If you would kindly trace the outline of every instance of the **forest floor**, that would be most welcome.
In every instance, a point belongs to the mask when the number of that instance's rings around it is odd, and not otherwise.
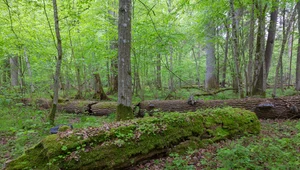
[[[171,154],[167,157],[158,158],[143,162],[129,169],[133,170],[142,169],[178,169],[182,170],[187,169],[255,169],[298,169],[300,162],[300,120],[261,120],[262,129],[260,135],[256,136],[249,136],[236,139],[230,139],[211,144],[203,148],[196,150],[188,149],[185,155],[179,155],[175,153]],[[0,169],[6,161],[13,159],[21,155],[26,149],[31,147],[51,132],[49,132],[51,127],[47,120],[48,110],[39,110],[32,106],[23,107],[21,103],[17,103],[0,97]],[[74,114],[58,113],[56,119],[56,124],[72,124],[74,128],[94,127],[99,126],[106,122],[113,122],[115,117],[114,113],[108,116],[100,117],[90,116],[82,114]],[[229,96],[227,92],[216,98],[222,98],[222,96]]]

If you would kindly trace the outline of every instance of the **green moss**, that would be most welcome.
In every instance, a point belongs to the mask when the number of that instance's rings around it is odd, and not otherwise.
[[[134,117],[133,110],[130,106],[126,106],[122,104],[120,104],[117,106],[116,119],[117,121],[122,120],[126,120],[133,119]]]
[[[60,126],[58,130],[59,132],[63,132],[71,129],[71,127],[67,125],[64,125]]]
[[[257,134],[260,130],[260,124],[255,114],[247,110],[228,108],[212,109],[186,113],[173,113],[159,114],[159,117],[150,117],[117,122],[107,127],[92,129],[78,129],[75,131],[70,131],[62,132],[56,135],[51,135],[47,137],[37,145],[29,150],[21,157],[13,161],[9,164],[7,169],[21,169],[25,168],[40,169],[68,169],[110,169],[121,168],[125,166],[129,166],[134,163],[145,158],[152,153],[158,154],[165,151],[166,148],[171,148],[175,151],[182,153],[188,148],[193,149],[204,146],[208,143],[227,138],[234,137],[238,135]]]

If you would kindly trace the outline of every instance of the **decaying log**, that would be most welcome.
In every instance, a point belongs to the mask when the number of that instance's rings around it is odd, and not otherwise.
[[[237,108],[243,108],[255,112],[259,118],[264,119],[273,119],[300,118],[300,111],[299,113],[300,106],[300,96],[292,96],[288,97],[285,97],[273,99],[253,98],[240,99],[222,100],[212,100],[208,101],[198,100],[193,105],[189,105],[187,101],[179,100],[159,101],[155,100],[151,101],[145,101],[140,103],[140,114],[142,115],[146,113],[157,111],[170,112],[181,112],[194,111],[198,109],[214,108],[219,107],[229,106]]]
[[[71,129],[48,136],[32,148],[26,151],[21,157],[6,163],[5,170],[22,169],[36,169],[40,170],[47,169],[79,169],[83,170],[94,169],[123,169],[144,160],[149,159],[155,155],[164,154],[171,152],[184,152],[189,148],[195,149],[200,147],[209,142],[213,142],[229,138],[239,137],[245,134],[258,134],[260,131],[260,123],[256,115],[252,112],[241,109],[227,107],[223,109],[210,110],[185,113],[171,113],[158,115],[157,117],[149,117],[127,121],[116,122],[111,124],[106,124],[101,127],[88,128],[84,129]]]
[[[166,100],[160,101],[156,100],[150,101],[144,101],[138,104],[136,107],[138,111],[137,116],[143,116],[146,112],[151,114],[158,111],[171,112],[181,112],[194,111],[198,109],[214,108],[219,107],[229,106],[237,108],[244,108],[251,111],[255,112],[259,118],[264,119],[277,119],[296,118],[300,118],[300,96],[291,96],[273,99],[269,98],[268,99],[258,98],[234,99],[228,100],[211,100],[209,101],[197,100],[192,103],[184,100]],[[116,111],[117,102],[108,102],[86,101],[78,101],[68,101],[64,103],[59,103],[58,108],[60,111],[64,111],[70,113],[88,113],[92,115],[102,116],[107,115]],[[51,101],[44,99],[39,99],[35,104],[40,108],[49,109],[51,105]]]
[[[218,93],[230,90],[237,90],[233,88],[223,88],[225,89],[220,89],[216,91],[209,91],[204,93],[194,94],[194,96],[199,96],[197,97],[204,96],[209,96],[218,94]]]

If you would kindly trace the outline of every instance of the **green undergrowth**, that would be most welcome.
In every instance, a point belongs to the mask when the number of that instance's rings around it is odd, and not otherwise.
[[[44,137],[48,135],[51,127],[48,121],[48,110],[39,110],[32,107],[27,106],[25,107],[20,104],[8,100],[1,104],[0,115],[0,156],[0,168],[8,160],[14,159],[19,156],[23,153],[25,149],[31,147],[39,141]],[[72,124],[74,128],[95,127],[100,125],[106,122],[112,122],[115,118],[114,114],[109,115],[109,117],[96,117],[92,116],[71,114],[61,113],[57,113],[56,118],[55,124]]]
[[[56,135],[50,135],[45,138],[39,143],[27,151],[20,157],[9,164],[7,169],[22,169],[26,168],[39,169],[99,169],[105,169],[118,168],[131,165],[138,161],[144,159],[145,155],[158,154],[166,151],[165,148],[170,148],[174,152],[181,152],[182,149],[187,149],[190,145],[183,147],[186,142],[191,143],[196,147],[204,146],[201,139],[212,142],[211,143],[228,138],[238,137],[251,134],[258,134],[260,131],[260,124],[255,114],[246,110],[230,108],[224,108],[220,109],[212,109],[186,113],[164,113],[158,114],[154,117],[148,117],[141,119],[135,119],[127,121],[123,121],[92,128],[75,129],[60,133]],[[180,146],[174,148],[171,146]]]
[[[150,169],[156,166],[157,167],[159,162],[159,169],[221,169],[219,170],[228,169],[253,169],[257,170],[274,169],[289,169],[293,170],[299,169],[300,163],[300,120],[260,120],[262,127],[260,135],[253,135],[230,140],[226,140],[208,145],[204,148],[194,150],[190,149],[183,155],[174,154],[167,158],[158,159],[147,162],[146,169]],[[145,167],[145,165],[137,166],[138,167]]]

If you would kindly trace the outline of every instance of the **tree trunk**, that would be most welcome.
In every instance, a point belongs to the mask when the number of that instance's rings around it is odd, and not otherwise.
[[[210,23],[207,25],[206,36],[206,68],[205,83],[205,87],[207,90],[219,88],[218,87],[216,73],[216,66],[215,49],[215,45],[213,41],[213,39],[215,35],[215,30],[213,26],[211,25],[214,23]]]
[[[294,36],[294,34],[292,34],[290,39],[289,42],[289,66],[288,81],[288,86],[292,85],[291,84],[292,72],[292,66],[293,52]],[[295,26],[294,28],[294,23],[293,25],[292,32],[294,32]]]
[[[112,94],[116,94],[114,93],[118,92],[118,62],[117,58],[113,58],[112,60],[111,58],[111,74],[110,81],[111,87],[109,88],[109,92],[107,93]]]
[[[77,85],[77,93],[75,97],[75,99],[80,99],[84,98],[82,96],[82,85],[80,72],[80,68],[81,67],[77,66],[75,68],[76,75]]]
[[[200,81],[200,71],[198,61],[199,58],[196,56],[194,48],[192,48],[193,56],[196,66],[196,71],[197,79],[196,77],[198,88],[200,88],[200,84],[201,86]],[[201,50],[200,47],[199,50]]]
[[[229,43],[230,33],[228,23],[223,24],[225,25],[226,29],[226,34],[225,47],[224,58],[222,78],[221,87],[225,88],[226,84],[226,75],[227,67],[228,53]]]
[[[296,84],[295,89],[298,91],[300,91],[300,44],[299,46],[300,42],[300,37],[299,35],[298,40],[297,56],[296,72]],[[297,2],[298,19],[298,32],[300,32],[300,2]]]
[[[113,56],[111,59],[110,73],[110,77],[109,81],[110,81],[109,85],[110,85],[108,92],[108,94],[114,94],[118,92],[118,56]],[[117,25],[117,15],[114,10],[108,10],[109,16],[109,20],[112,25]],[[116,40],[114,38],[110,43],[110,49],[113,50],[117,50],[118,48],[118,44]],[[111,1],[107,2],[113,7],[111,8],[116,9],[117,7],[117,3],[116,5],[115,1]]]
[[[98,73],[93,74],[94,76],[95,88],[95,92],[93,98],[94,99],[105,100],[109,100],[108,96],[105,93],[103,89],[102,83],[101,81],[100,74]]]
[[[162,85],[161,70],[161,54],[157,54],[156,65],[156,86],[158,90],[162,90]]]
[[[232,20],[232,31],[233,49],[233,55],[235,66],[235,78],[237,83],[238,89],[238,91],[240,98],[244,98],[244,94],[242,84],[242,77],[240,71],[239,54],[239,44],[238,33],[238,29],[239,25],[237,25],[238,21],[237,23],[234,7],[234,3],[233,0],[230,0],[230,4]]]
[[[253,81],[253,60],[254,42],[255,22],[255,4],[254,0],[252,0],[251,15],[250,21],[250,25],[249,44],[249,58],[247,70],[248,72],[247,77],[248,82],[246,84],[246,91],[249,92],[245,95],[252,95]]]
[[[281,49],[279,54],[278,63],[276,69],[275,81],[272,95],[275,96],[276,96],[276,93],[278,82],[279,71],[282,66],[282,60],[285,48],[286,42],[287,44],[288,37],[294,21],[298,6],[300,5],[298,2],[297,4],[293,10],[293,11],[290,18],[286,31],[283,34],[283,38],[281,46]],[[283,71],[282,69],[281,71]]]
[[[30,83],[30,92],[33,93],[35,89],[33,85],[32,78],[32,73],[31,68],[27,54],[26,49],[25,47],[24,50],[24,56],[26,64],[29,77],[30,81],[29,79]]]
[[[59,81],[61,67],[62,59],[62,44],[60,35],[59,20],[57,6],[56,0],[52,0],[53,4],[54,18],[55,23],[55,27],[57,42],[57,51],[58,55],[56,63],[56,69],[54,77],[54,89],[53,87],[54,94],[52,106],[51,113],[50,111],[49,118],[50,124],[54,125],[55,116],[57,108],[58,103]]]
[[[11,58],[10,59],[10,69],[11,77],[10,75],[11,79],[11,86],[18,86],[19,84],[19,68],[18,57],[16,56]]]
[[[265,12],[267,7],[266,3],[265,6],[261,1],[260,4],[257,4],[259,18],[258,16],[258,28],[256,49],[255,58],[253,79],[252,94],[250,95],[260,95],[264,97],[266,94],[266,81],[265,77],[266,73],[265,64],[264,50],[265,44]],[[263,77],[264,78],[259,77],[260,73],[262,73]]]
[[[124,120],[133,118],[133,112],[131,107],[132,97],[132,92],[131,69],[130,55],[131,47],[131,0],[119,0],[119,15],[118,34],[119,38],[118,45],[118,97],[118,104],[116,116],[116,120]]]
[[[267,41],[265,53],[265,63],[266,75],[265,79],[267,79],[269,74],[269,71],[271,63],[273,52],[275,37],[276,33],[276,29],[278,14],[278,0],[275,1],[277,2],[273,2],[272,9],[269,26],[268,32],[268,36]],[[261,73],[260,77],[263,78]]]

